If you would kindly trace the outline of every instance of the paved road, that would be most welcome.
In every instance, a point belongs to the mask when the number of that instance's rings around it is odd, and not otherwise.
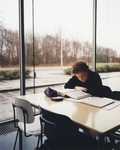
[[[62,69],[59,67],[41,67],[43,68],[38,67],[35,69],[36,71],[35,86],[37,87],[42,86],[46,86],[50,85],[57,84],[65,83],[70,77],[69,75],[63,75],[64,71],[64,69],[69,68],[67,67],[63,67]],[[20,87],[20,80],[18,79],[16,80],[0,80],[0,91],[7,90],[19,89]],[[33,86],[33,78],[31,79],[26,79],[26,87],[29,87]],[[33,75],[31,72],[31,76]]]

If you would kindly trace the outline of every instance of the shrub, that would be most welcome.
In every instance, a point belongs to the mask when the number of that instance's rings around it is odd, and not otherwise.
[[[120,65],[115,65],[114,67],[116,71],[120,71]]]
[[[102,69],[99,65],[97,68],[96,66],[96,72],[100,73],[101,71],[102,73]]]
[[[66,68],[68,69],[64,69],[64,74],[69,75],[71,75],[71,69],[73,68]]]
[[[12,70],[1,70],[0,72],[0,76],[4,78],[1,78],[5,80],[10,79],[19,79],[20,77],[20,70],[19,69],[16,69]],[[31,69],[27,68],[25,68],[25,69],[25,78],[30,78],[31,76],[30,77]]]
[[[30,73],[32,72],[31,69],[27,68],[25,68],[25,78],[31,78]]]
[[[114,65],[116,66],[112,65],[106,65],[102,66],[99,66],[96,68],[96,72],[100,73],[105,72],[113,72],[120,71],[120,65]]]
[[[108,72],[108,65],[103,65],[105,66],[100,66],[96,67],[96,72]]]
[[[120,71],[120,65],[114,65],[116,66],[112,65],[106,65],[102,66],[97,66],[96,69],[97,74],[98,73],[109,72],[113,72]],[[71,75],[71,68],[66,69],[64,70],[64,74],[69,75]],[[90,69],[91,71],[91,68]]]

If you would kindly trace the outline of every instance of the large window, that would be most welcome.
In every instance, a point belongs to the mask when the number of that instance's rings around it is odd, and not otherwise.
[[[15,91],[14,93],[11,91],[9,90],[18,89],[19,89],[20,85],[19,74],[20,69],[19,68],[19,28],[18,1],[16,0],[0,0],[0,122],[3,121],[11,119],[13,114],[12,108],[13,94],[18,95],[19,95],[19,91]]]
[[[70,67],[75,60],[80,59],[85,60],[91,67],[92,57],[92,36],[93,4],[93,0],[24,0],[24,35],[25,57],[25,86],[26,94],[34,93],[34,83],[37,86],[53,84],[55,79],[58,83],[62,83],[67,81],[69,77],[64,75],[57,77],[50,74],[51,72],[55,74],[63,73],[64,67]],[[10,73],[15,69],[19,69],[20,52],[19,51],[19,12],[18,8],[19,1],[15,0],[0,0],[0,35],[1,40],[0,41],[0,70],[6,70],[6,68],[10,70]],[[4,74],[0,75],[1,88],[6,88],[5,82],[7,85],[7,90],[11,89],[11,85],[15,89],[20,87],[19,73],[15,71],[11,76],[7,71],[7,81]],[[14,99],[8,99],[10,92],[8,91],[6,95],[3,93],[5,99],[5,95],[8,102],[4,110],[5,120],[11,118],[12,114],[12,108],[11,103]],[[8,116],[7,115],[7,107],[11,108]],[[34,61],[36,68],[36,75],[34,72]],[[52,78],[49,84],[47,78]],[[9,84],[7,84],[8,78],[10,76]],[[34,81],[34,77],[36,77],[35,82]],[[4,98],[4,103],[2,105],[6,103]],[[16,94],[20,94],[17,91]],[[32,5],[34,1],[34,6]]]
[[[0,71],[3,70],[11,70],[11,68],[16,69],[14,68],[19,68],[19,48],[18,31],[19,26],[18,19],[18,2],[16,0],[12,0],[8,1],[9,0],[3,0],[5,1],[0,0]],[[13,77],[13,76],[12,72],[8,71],[7,74],[5,71],[4,73],[0,72],[0,79],[12,79]]]
[[[64,69],[70,68],[73,62],[79,59],[86,61],[92,69],[92,34],[93,12],[93,0],[35,0],[34,3],[34,42],[35,48],[34,46],[35,57],[34,59],[35,61],[36,78],[35,81],[36,86],[41,85],[45,85],[45,84],[49,85],[58,83],[65,83],[71,77],[69,76],[63,75],[64,71]],[[51,80],[46,80],[49,78]]]
[[[105,73],[100,73],[101,77],[104,77],[103,83],[110,86],[113,90],[117,90],[120,89],[119,78],[119,74],[118,69],[120,72],[120,46],[119,42],[120,36],[120,29],[119,31],[120,23],[120,8],[119,10],[120,5],[120,1],[118,0],[105,0],[107,1],[101,0],[97,0],[98,4],[97,21],[97,46],[96,57],[97,63],[96,61],[97,66],[97,70],[100,72],[104,72]]]
[[[72,63],[78,59],[86,61],[92,69],[92,54],[93,46],[92,48],[93,30],[93,0],[24,0],[24,33],[25,63],[22,65],[25,65],[25,86],[26,94],[34,93],[34,86],[48,86],[52,84],[64,83],[71,77],[68,75],[64,76],[63,71],[65,69],[71,67]],[[120,0],[97,0],[97,41],[96,60],[97,72],[99,72],[103,80],[103,84],[110,86],[112,90],[116,90],[120,89],[119,85],[120,78],[119,80],[120,59],[120,47],[119,42],[120,36],[120,32],[119,28],[120,24]],[[0,91],[4,89],[9,90],[10,88],[19,89],[20,85],[19,74],[19,64],[20,60],[19,43],[19,13],[18,8],[19,1],[15,0],[0,0]],[[12,115],[12,109],[11,102],[9,94],[12,95],[8,90],[7,95],[5,92],[1,97],[3,98],[0,104],[1,108],[5,108],[3,116],[4,116],[5,120],[10,118]],[[8,110],[9,107],[11,112],[7,116]],[[20,92],[16,92],[17,96]],[[48,78],[51,80],[48,83]]]
[[[75,61],[79,59],[84,60],[91,64],[92,58],[92,31],[93,9],[93,0],[35,0],[35,33],[35,65],[38,66],[71,66],[71,64]]]

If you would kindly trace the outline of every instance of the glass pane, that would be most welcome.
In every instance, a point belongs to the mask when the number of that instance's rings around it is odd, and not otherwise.
[[[69,76],[61,76],[60,75],[61,74],[63,75],[63,70],[67,68],[71,67],[72,63],[77,60],[83,60],[87,62],[91,67],[92,57],[92,33],[93,11],[93,0],[35,0],[35,55],[36,77],[36,85],[40,86],[41,85],[47,85],[57,83],[64,83],[68,80]],[[59,74],[59,78],[57,75]]]
[[[100,73],[100,74],[104,79],[103,78],[103,83],[111,87],[113,89],[111,90],[116,90],[120,89],[120,83],[119,85],[120,77],[119,79],[120,73],[120,46],[119,42],[120,36],[120,29],[119,31],[120,23],[120,8],[119,10],[120,5],[120,1],[116,0],[109,0],[103,1],[105,0],[99,0],[98,3],[98,17],[97,15],[98,20],[98,24],[97,29],[98,27],[97,36],[97,62],[98,70]]]
[[[24,3],[24,26],[25,42],[25,67],[26,77],[25,82],[26,90],[26,94],[33,93],[34,93],[34,65],[33,67],[34,63],[33,61],[34,56],[33,43],[33,23],[32,18],[33,20],[32,11],[32,0],[25,0]]]
[[[0,122],[3,121],[9,120],[14,117],[13,116],[12,103],[14,99],[14,95],[18,95],[17,96],[20,94],[19,90],[16,90],[20,88],[19,71],[19,31],[18,33],[19,29],[18,8],[18,1],[14,0],[0,0]]]

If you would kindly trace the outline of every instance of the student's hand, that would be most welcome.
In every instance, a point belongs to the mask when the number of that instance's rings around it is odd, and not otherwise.
[[[87,88],[82,87],[78,86],[77,86],[74,88],[78,91],[82,91],[87,92]]]

